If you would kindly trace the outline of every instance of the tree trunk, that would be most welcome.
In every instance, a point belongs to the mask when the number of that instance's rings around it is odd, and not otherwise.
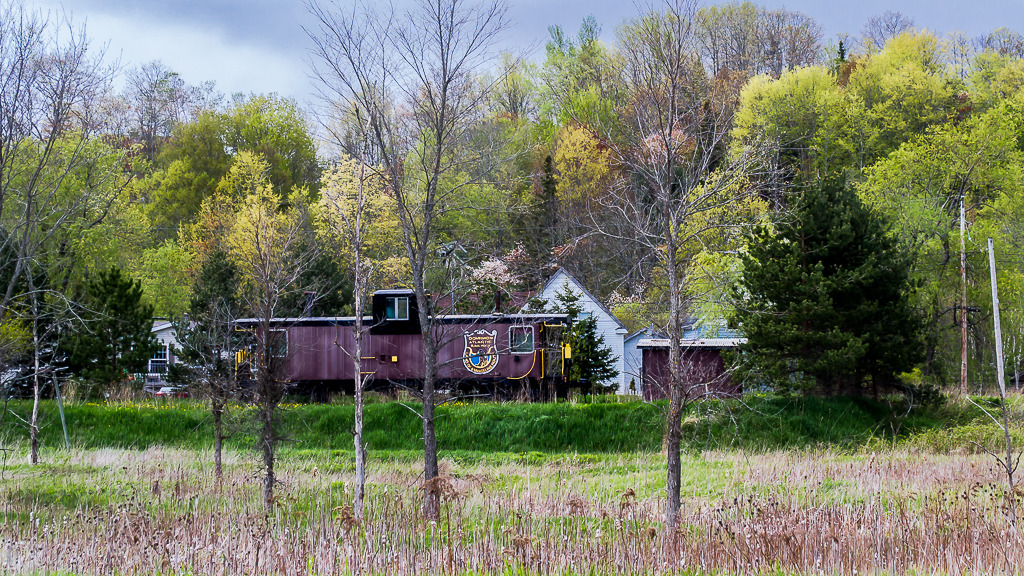
[[[262,334],[257,338],[257,349],[260,362],[259,373],[259,402],[261,418],[261,444],[264,467],[264,501],[268,511],[273,505],[273,491],[275,480],[274,470],[276,433],[275,428],[275,412],[278,401],[277,383],[274,378],[275,362],[273,355],[273,345],[269,342],[272,313],[272,308],[268,307],[264,313],[261,329]],[[268,295],[267,302],[273,301]]]
[[[30,422],[30,431],[31,453],[30,457],[31,465],[37,465],[39,461],[38,414],[41,397],[40,370],[40,344],[38,330],[38,316],[39,312],[37,296],[35,292],[31,269],[30,267],[28,277],[29,289],[31,293],[32,305],[33,360],[34,364],[33,375],[33,405]]]
[[[355,447],[355,491],[353,505],[355,519],[363,519],[366,476],[365,463],[366,459],[365,446],[363,440],[363,414],[364,410],[363,401],[363,379],[361,375],[357,375],[355,392],[356,398],[354,443]]]
[[[364,392],[365,380],[362,374],[363,305],[363,285],[359,235],[357,231],[355,263],[355,279],[354,302],[355,315],[353,360],[354,364],[355,400],[355,418],[353,435],[355,454],[355,491],[353,499],[353,509],[355,518],[363,519],[366,474],[365,467],[365,446],[363,440]],[[362,198],[360,189],[360,213],[362,206]],[[360,224],[357,219],[357,229]],[[361,214],[356,214],[358,219]]]
[[[670,401],[666,447],[667,453],[667,470],[665,522],[667,531],[673,534],[678,524],[678,513],[680,508],[681,446],[681,423],[684,400],[686,393],[682,372],[680,344],[682,329],[682,300],[680,274],[680,265],[677,259],[676,235],[679,225],[671,210],[670,191],[666,190],[664,213],[665,222],[668,233],[666,239],[666,264],[669,281],[669,353]]]
[[[215,444],[214,448],[215,450],[214,458],[215,470],[215,476],[219,481],[222,477],[222,459],[223,437],[223,425],[222,420],[223,410],[223,406],[216,399],[212,412],[214,422]]]
[[[440,516],[440,497],[437,484],[438,468],[437,445],[435,427],[435,392],[437,369],[437,346],[432,324],[431,307],[424,282],[425,274],[425,254],[421,253],[414,274],[414,285],[418,306],[418,311],[424,350],[424,378],[422,400],[422,414],[424,441],[424,516],[430,520],[438,520]]]
[[[673,387],[671,391],[671,395],[668,418],[668,426],[666,443],[667,461],[667,473],[665,522],[668,533],[674,532],[678,524],[678,515],[680,507],[681,473],[681,460],[680,456],[681,444],[682,396],[681,391]]]
[[[262,453],[265,471],[264,478],[264,499],[265,507],[268,511],[273,506],[273,491],[275,479],[274,468],[275,453],[274,448],[273,411],[271,407],[265,405],[262,415],[262,429],[261,433]]]
[[[424,514],[428,520],[438,520],[440,515],[440,495],[438,490],[437,479],[439,474],[435,425],[435,391],[436,369],[436,350],[432,339],[424,338],[426,375],[424,382],[422,415],[424,438]],[[429,328],[423,331],[429,332]]]

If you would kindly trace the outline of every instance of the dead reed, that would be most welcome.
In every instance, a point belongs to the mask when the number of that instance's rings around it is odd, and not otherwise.
[[[667,535],[660,524],[662,458],[657,455],[624,455],[595,460],[572,456],[531,464],[520,461],[489,464],[446,461],[438,489],[445,495],[442,521],[432,524],[421,515],[416,461],[391,459],[372,461],[373,480],[364,521],[353,519],[347,491],[350,474],[345,463],[328,457],[295,456],[284,462],[280,498],[271,515],[264,514],[254,464],[238,453],[231,454],[224,480],[216,483],[199,453],[153,449],[142,452],[102,450],[80,453],[43,469],[16,467],[0,483],[0,572],[251,574],[464,574],[471,573],[606,574],[737,573],[1015,573],[1024,562],[1024,543],[1008,519],[1007,497],[990,462],[979,456],[924,455],[908,452],[862,455],[787,452],[762,455],[712,452],[686,461],[682,529]]]

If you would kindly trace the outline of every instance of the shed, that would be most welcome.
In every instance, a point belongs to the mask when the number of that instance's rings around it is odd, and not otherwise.
[[[661,338],[665,336],[650,325],[625,337],[624,342],[624,378],[627,383],[625,393],[630,394],[640,394],[643,388],[642,381],[642,352],[637,345],[642,339]]]
[[[705,338],[680,340],[681,360],[684,370],[685,395],[689,398],[716,397],[736,397],[742,392],[741,387],[733,382],[726,368],[722,354],[722,350],[733,349],[746,342],[745,338]],[[645,338],[639,340],[637,347],[642,351],[642,392],[645,400],[654,400],[667,398],[670,387],[669,372],[669,351],[670,341],[666,338]]]

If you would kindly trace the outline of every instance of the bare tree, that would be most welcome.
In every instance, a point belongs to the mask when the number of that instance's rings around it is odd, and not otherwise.
[[[782,9],[770,10],[746,2],[701,8],[694,13],[694,39],[712,75],[725,71],[750,75],[768,73],[778,77],[785,70],[818,62],[822,54],[821,38],[822,34],[821,26],[812,18],[798,12]]]
[[[949,34],[946,45],[946,52],[948,60],[956,74],[962,80],[965,82],[971,70],[971,63],[975,54],[974,46],[969,38],[961,32],[953,32]]]
[[[367,328],[364,324],[364,303],[372,270],[365,253],[364,239],[370,222],[367,206],[368,169],[362,160],[358,160],[357,174],[341,174],[342,178],[356,176],[354,187],[333,177],[331,173],[326,174],[321,201],[328,209],[326,216],[331,230],[344,239],[350,253],[353,278],[354,313],[353,344],[351,350],[345,350],[342,342],[336,342],[353,361],[353,370],[355,405],[353,438],[355,451],[355,463],[356,483],[353,498],[353,510],[355,518],[363,519],[366,476],[366,448],[363,438],[364,416],[364,393],[372,378],[372,372],[363,370],[363,339]]]
[[[982,35],[976,38],[974,44],[979,51],[991,51],[1004,56],[1012,56],[1018,58],[1024,57],[1024,36],[1013,30],[1005,27],[1001,27],[986,35]]]
[[[192,120],[202,110],[217,107],[222,97],[214,91],[214,83],[208,82],[195,86],[189,85],[176,73],[159,61],[153,61],[134,68],[128,73],[125,97],[128,104],[133,136],[142,143],[144,153],[150,161],[154,159],[161,143],[169,138],[175,125]]]
[[[239,333],[234,329],[237,317],[236,304],[230,296],[216,295],[206,290],[207,299],[194,296],[190,308],[192,314],[176,321],[174,325],[178,343],[180,360],[177,377],[189,381],[192,394],[208,399],[214,428],[214,469],[216,477],[220,480],[223,471],[222,460],[223,445],[226,438],[225,421],[229,402],[237,393],[234,355],[239,348]],[[216,276],[225,285],[233,287],[234,271],[224,252],[219,251],[204,265],[201,276]],[[199,282],[210,280],[200,277]]]
[[[284,397],[287,374],[283,373],[289,351],[286,331],[281,330],[277,318],[287,298],[297,292],[302,293],[315,287],[302,285],[303,275],[319,257],[319,246],[312,237],[311,218],[306,206],[299,202],[284,210],[280,210],[278,198],[264,172],[261,184],[244,199],[235,220],[228,242],[230,256],[238,271],[241,299],[254,317],[250,323],[254,330],[255,353],[252,359],[255,371],[254,393],[260,429],[259,445],[264,467],[264,500],[268,508],[272,506],[275,480],[275,462],[276,446],[279,441],[278,408]],[[324,290],[311,290],[320,294]]]
[[[475,74],[496,57],[491,48],[498,35],[508,27],[506,3],[499,0],[473,5],[463,0],[418,1],[402,15],[378,13],[360,2],[353,6],[337,1],[313,2],[307,5],[320,26],[309,33],[315,44],[313,70],[324,100],[342,110],[355,108],[366,122],[365,137],[372,150],[368,156],[349,149],[351,156],[373,158],[396,201],[415,294],[424,349],[424,376],[422,385],[424,449],[425,513],[431,519],[439,516],[437,443],[435,425],[438,338],[427,285],[427,267],[436,254],[436,226],[438,217],[451,208],[459,192],[477,180],[484,171],[468,169],[487,155],[478,139],[468,146],[487,107],[489,89]],[[354,129],[364,130],[359,122]]]
[[[93,106],[107,90],[112,72],[102,64],[102,52],[94,53],[83,28],[75,28],[64,15],[46,16],[12,0],[0,0],[0,228],[0,251],[10,255],[10,271],[0,289],[0,323],[4,320],[30,262],[39,262],[53,239],[65,231],[68,223],[84,214],[101,220],[112,189],[101,184],[117,176],[117,163],[103,162],[111,151],[93,141],[98,129],[98,119]],[[70,194],[64,184],[71,178],[81,177],[84,173],[88,179],[87,186],[78,186]]]
[[[914,20],[898,11],[886,10],[885,12],[870,17],[861,30],[862,41],[869,49],[882,50],[888,41],[902,33],[913,28]]]
[[[633,97],[623,111],[617,134],[605,128],[604,139],[613,147],[626,175],[604,201],[605,210],[614,210],[623,224],[620,228],[595,231],[604,234],[619,234],[620,241],[640,244],[646,257],[636,265],[647,269],[648,282],[664,282],[661,287],[668,310],[664,331],[669,339],[669,366],[667,378],[670,402],[666,418],[667,482],[666,525],[671,529],[676,528],[680,501],[680,469],[681,417],[689,402],[709,397],[709,389],[690,375],[680,347],[687,310],[686,282],[693,269],[695,255],[710,245],[737,234],[730,231],[741,222],[751,195],[746,179],[760,163],[758,147],[727,148],[727,137],[732,125],[736,76],[725,73],[711,79],[705,72],[694,27],[695,0],[667,0],[660,11],[654,9],[621,27],[619,38],[624,64],[624,81]]]
[[[799,12],[779,9],[777,10],[764,10],[761,15],[759,29],[761,33],[764,59],[763,70],[777,77],[787,70],[820,62],[823,51],[821,44],[822,28],[814,19]]]
[[[40,344],[46,330],[39,325],[44,287],[35,284],[29,276],[62,258],[63,238],[72,222],[87,220],[85,227],[99,223],[117,191],[118,168],[110,149],[96,141],[99,123],[96,105],[108,89],[113,70],[102,63],[103,53],[93,51],[83,27],[75,27],[65,13],[44,14],[14,0],[0,0],[0,250],[5,256],[3,279],[0,283],[0,324],[11,322],[16,306],[25,310],[31,319],[35,372],[33,383],[35,400],[29,425],[32,433],[32,462],[38,462],[38,403],[40,395]],[[75,187],[67,187],[69,181],[78,179]]]

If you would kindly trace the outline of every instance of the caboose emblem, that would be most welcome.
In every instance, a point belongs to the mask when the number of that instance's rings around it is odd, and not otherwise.
[[[488,331],[480,329],[473,332],[464,333],[465,345],[463,356],[464,367],[472,373],[480,375],[489,373],[497,366],[499,358],[497,351],[497,331]]]

